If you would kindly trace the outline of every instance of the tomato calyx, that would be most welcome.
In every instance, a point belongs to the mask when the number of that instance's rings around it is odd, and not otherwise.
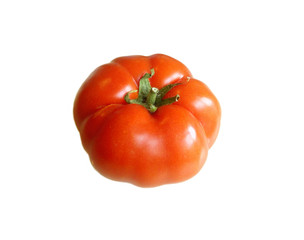
[[[169,98],[163,99],[167,92],[168,92],[174,87],[183,83],[181,82],[167,85],[160,89],[160,90],[154,87],[151,87],[150,81],[149,80],[155,73],[154,69],[151,69],[151,73],[145,73],[143,77],[140,79],[139,84],[139,89],[137,90],[132,90],[128,92],[125,96],[125,101],[129,104],[138,104],[144,106],[150,113],[154,113],[158,108],[162,106],[171,104],[178,101],[180,97],[178,94],[176,96]],[[137,99],[130,99],[130,94],[138,91],[138,95]],[[189,77],[188,80],[189,82]]]

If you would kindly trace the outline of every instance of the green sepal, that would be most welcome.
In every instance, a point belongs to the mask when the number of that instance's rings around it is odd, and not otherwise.
[[[163,99],[166,94],[174,87],[183,83],[179,82],[179,83],[170,84],[165,86],[159,90],[158,89],[154,87],[152,89],[149,79],[153,76],[155,72],[154,69],[151,69],[151,73],[145,73],[139,82],[139,90],[132,90],[127,93],[124,98],[127,103],[132,104],[138,104],[144,106],[150,113],[154,113],[158,108],[162,106],[171,104],[178,101],[180,97],[179,95],[174,96],[174,97]],[[138,91],[138,95],[137,99],[130,99],[130,94]],[[187,83],[189,81],[189,77],[188,79]]]
[[[174,87],[183,83],[174,83],[176,84],[171,84],[167,85],[160,89],[156,99],[155,104],[157,106],[161,106],[161,102],[164,96]]]
[[[140,79],[139,84],[139,90],[138,99],[139,101],[143,101],[146,100],[147,97],[152,88],[151,87],[149,79],[150,78],[154,75],[155,72],[154,69],[151,69],[151,73],[145,73],[143,77]]]

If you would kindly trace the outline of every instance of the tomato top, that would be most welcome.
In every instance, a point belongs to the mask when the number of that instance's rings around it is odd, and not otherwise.
[[[177,60],[168,56],[161,54],[156,54],[148,57],[144,56],[134,56],[120,57],[115,59],[110,63],[101,66],[94,70],[83,84],[80,89],[77,95],[74,106],[74,118],[78,129],[85,118],[91,115],[98,110],[110,104],[126,104],[124,97],[130,90],[138,89],[139,81],[144,74],[150,72],[152,68],[156,72],[150,80],[151,86],[160,89],[167,85],[186,80],[190,76],[190,81],[186,84],[177,86],[167,93],[165,98],[172,97],[178,94],[181,98],[175,104],[183,107],[192,113],[202,124],[209,142],[209,147],[211,147],[217,136],[219,129],[221,113],[220,106],[216,98],[207,86],[203,83],[193,78],[191,73],[186,66]]]

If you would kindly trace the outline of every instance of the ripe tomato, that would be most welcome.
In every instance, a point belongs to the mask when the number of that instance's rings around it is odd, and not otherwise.
[[[142,187],[152,187],[187,180],[199,172],[206,160],[208,151],[216,139],[219,129],[221,113],[220,105],[214,95],[204,83],[193,78],[189,70],[180,62],[168,56],[160,54],[149,56],[130,56],[117,58],[107,64],[100,66],[88,77],[79,90],[74,103],[74,119],[81,136],[83,146],[89,155],[92,164],[96,170],[104,176],[113,180],[129,182]]]

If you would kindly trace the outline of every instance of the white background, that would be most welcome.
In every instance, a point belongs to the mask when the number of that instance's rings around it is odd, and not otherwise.
[[[303,1],[258,0],[252,1],[135,1],[1,1],[0,8],[1,43],[0,48],[0,192],[0,239],[210,239],[304,239],[304,137],[304,86],[304,14]],[[79,136],[73,121],[72,110],[75,94],[86,77],[98,66],[120,56],[136,54],[149,55],[156,53],[164,53],[182,61],[191,71],[194,76],[207,84],[220,101],[223,113],[220,134],[215,144],[209,152],[208,160],[198,175],[186,182],[149,189],[139,188],[129,184],[111,181],[98,174],[90,164],[89,159],[82,147]]]

